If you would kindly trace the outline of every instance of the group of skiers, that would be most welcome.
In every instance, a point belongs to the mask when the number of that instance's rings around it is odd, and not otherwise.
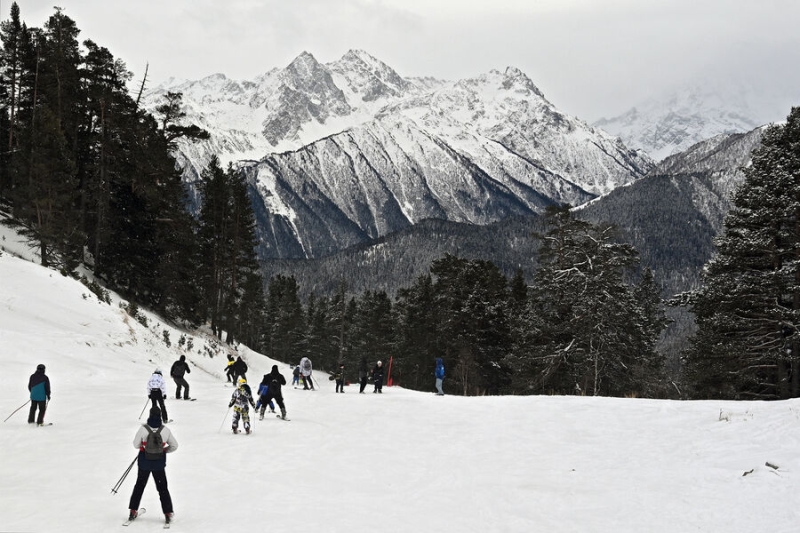
[[[369,378],[374,385],[373,393],[382,393],[384,374],[383,362],[379,360],[370,373],[367,361],[364,356],[359,363],[359,378],[360,388],[359,393],[364,393]],[[311,362],[307,357],[303,357],[300,362],[294,370],[294,377],[293,384],[298,383],[301,376],[304,382],[304,389],[309,390],[309,382],[310,384],[310,389],[314,390],[313,382],[311,378],[312,368]],[[340,362],[339,366],[329,378],[330,381],[335,381],[336,384],[335,393],[345,393],[344,388],[346,383],[345,374],[345,364]]]
[[[141,426],[134,437],[133,446],[140,451],[137,456],[138,475],[129,503],[129,522],[137,518],[144,489],[150,476],[154,479],[167,525],[171,522],[174,512],[165,472],[167,454],[177,450],[178,442],[166,424],[170,422],[164,401],[167,396],[167,387],[161,371],[158,367],[147,382],[147,395],[152,404],[146,424]],[[233,382],[236,386],[228,406],[233,407],[232,430],[234,434],[240,433],[239,421],[248,435],[252,430],[249,413],[250,406],[259,414],[259,420],[263,420],[268,407],[273,414],[276,402],[280,410],[279,418],[286,419],[286,409],[281,389],[287,382],[274,364],[270,373],[264,375],[257,392],[258,398],[256,403],[246,379],[247,365],[239,356],[235,361],[230,354],[225,371],[229,382]],[[38,364],[34,374],[30,377],[28,386],[31,404],[27,423],[33,424],[37,409],[36,423],[43,426],[46,409],[51,396],[50,382],[45,373],[45,364]],[[176,385],[176,399],[191,400],[188,383],[185,378],[191,371],[184,355],[171,366],[170,374]],[[382,361],[378,361],[369,373],[366,358],[362,358],[359,364],[360,393],[364,393],[369,376],[374,384],[373,393],[382,393],[384,372]],[[312,365],[309,357],[303,357],[294,370],[293,384],[298,384],[302,375],[305,390],[315,390],[312,377]],[[444,366],[441,358],[437,358],[435,371],[437,395],[443,395]],[[344,393],[345,380],[344,373],[345,366],[343,362],[331,378],[336,381],[336,393]]]
[[[358,371],[360,388],[358,393],[364,393],[368,380],[372,381],[374,385],[373,393],[382,393],[384,377],[384,369],[382,361],[378,360],[374,368],[370,372],[366,358],[362,357],[359,364]],[[435,361],[436,368],[434,374],[436,379],[435,384],[437,395],[443,396],[444,394],[442,387],[445,374],[444,364],[442,358],[436,358]],[[345,376],[345,365],[341,362],[338,369],[331,375],[329,379],[336,382],[335,393],[344,393],[344,387],[346,383]],[[298,369],[307,358],[303,358],[300,365],[294,370],[297,376]]]

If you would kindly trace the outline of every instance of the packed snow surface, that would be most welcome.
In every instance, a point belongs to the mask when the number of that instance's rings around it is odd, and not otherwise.
[[[84,533],[116,531],[125,519],[136,474],[135,467],[116,495],[111,490],[137,455],[132,443],[146,399],[145,384],[156,366],[165,372],[182,353],[191,362],[191,394],[197,402],[169,399],[166,405],[180,449],[168,456],[167,475],[176,513],[173,530],[193,533],[235,531],[318,532],[556,532],[649,533],[798,531],[800,401],[771,402],[681,401],[544,396],[467,397],[417,392],[388,386],[382,394],[359,394],[354,384],[338,395],[322,369],[314,371],[319,391],[311,392],[284,387],[290,423],[271,417],[255,421],[252,435],[232,435],[227,405],[233,389],[224,385],[225,347],[206,335],[181,332],[149,315],[146,326],[126,315],[114,294],[110,305],[100,301],[82,284],[7,252],[0,254],[0,406],[4,418],[28,399],[27,382],[39,362],[46,365],[53,395],[45,418],[54,425],[41,428],[26,424],[27,405],[0,426],[0,531]],[[239,346],[233,353],[246,359],[252,386],[276,364],[291,384],[290,363],[297,363],[299,354],[278,354],[278,362]],[[141,502],[148,512],[131,526],[131,531],[160,531],[163,519],[152,479]],[[3,227],[1,247],[26,255],[27,250]],[[182,333],[193,348],[177,345]],[[348,378],[355,381],[356,369],[348,369]],[[169,331],[171,347],[164,342],[164,331]]]

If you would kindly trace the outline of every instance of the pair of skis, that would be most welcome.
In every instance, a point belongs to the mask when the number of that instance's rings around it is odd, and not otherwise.
[[[136,517],[132,519],[130,518],[124,522],[123,522],[122,526],[129,526],[135,519],[140,517],[146,513],[146,508],[140,508]],[[165,521],[163,528],[166,529],[170,529],[171,523],[171,521]]]

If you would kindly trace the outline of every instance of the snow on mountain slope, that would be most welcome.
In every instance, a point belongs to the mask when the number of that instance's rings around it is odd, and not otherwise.
[[[730,134],[721,134],[696,144],[683,152],[666,158],[657,164],[651,174],[684,175],[695,174],[701,176],[692,178],[695,185],[694,203],[699,212],[703,214],[717,232],[722,231],[724,218],[730,208],[733,195],[736,189],[744,180],[743,169],[750,164],[753,150],[760,145],[764,127],[760,127],[746,133]]]
[[[196,402],[166,401],[179,449],[167,458],[167,474],[176,514],[173,529],[200,533],[236,530],[317,531],[360,533],[379,529],[392,532],[435,530],[443,533],[528,531],[637,532],[722,531],[736,533],[795,531],[798,517],[796,507],[788,504],[799,491],[800,403],[796,400],[780,402],[688,402],[580,397],[441,397],[387,386],[382,394],[358,394],[353,385],[339,395],[318,369],[315,374],[320,391],[308,392],[286,387],[285,398],[291,421],[255,420],[252,435],[231,435],[228,402],[232,389],[223,386],[224,348],[214,351],[206,336],[182,332],[194,341],[192,349],[177,346],[178,331],[148,314],[148,328],[130,318],[115,304],[101,303],[78,282],[3,252],[0,256],[0,402],[4,418],[27,400],[26,382],[38,363],[46,364],[53,392],[46,418],[52,426],[38,429],[25,423],[27,406],[0,425],[0,480],[0,523],[6,531],[106,532],[116,530],[124,520],[137,469],[132,470],[116,495],[111,490],[137,455],[131,444],[145,400],[145,383],[156,365],[166,370],[183,353],[193,368],[188,377]],[[141,503],[148,511],[130,528],[160,531],[160,504],[151,480]],[[240,347],[238,353],[249,362],[251,384],[276,363],[288,379],[289,367]],[[163,343],[163,330],[172,332],[172,346]]]
[[[721,134],[748,132],[772,119],[774,103],[778,98],[772,98],[757,91],[748,83],[725,80],[725,83],[708,81],[690,84],[650,99],[616,117],[598,120],[594,125],[620,137],[628,146],[643,150],[657,161],[661,160],[670,155],[677,154],[697,143]]]
[[[432,217],[483,224],[516,214],[536,213],[553,203],[578,204],[642,177],[653,164],[645,155],[626,148],[620,141],[556,109],[521,71],[511,68],[456,82],[401,77],[391,68],[363,51],[350,51],[337,61],[324,65],[305,51],[284,69],[274,70],[253,82],[232,82],[219,74],[197,82],[160,87],[148,94],[148,107],[153,108],[166,90],[182,91],[188,108],[186,120],[210,131],[211,139],[197,144],[181,143],[178,158],[190,183],[196,180],[212,155],[245,168],[259,196],[261,257],[309,257],[337,250]]]
[[[417,97],[407,99],[384,110],[382,116],[397,112],[412,119],[421,127],[439,136],[468,156],[474,155],[469,146],[458,141],[469,138],[470,133],[498,143],[511,152],[539,164],[546,170],[572,182],[591,194],[599,195],[639,178],[651,168],[651,162],[648,158],[625,147],[621,142],[575,118],[562,113],[549,102],[529,78],[518,69],[510,67],[503,72],[494,70],[475,78],[463,80]]]

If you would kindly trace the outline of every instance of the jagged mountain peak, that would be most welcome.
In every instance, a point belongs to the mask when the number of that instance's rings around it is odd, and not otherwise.
[[[305,51],[285,66],[249,82],[236,82],[214,75],[194,83],[198,88],[187,91],[188,120],[209,129],[213,137],[202,143],[181,145],[182,164],[193,169],[195,180],[213,154],[225,163],[249,160],[242,168],[261,201],[259,219],[262,257],[309,257],[323,254],[404,228],[428,217],[483,224],[514,215],[536,213],[553,203],[580,204],[645,175],[651,162],[579,120],[560,112],[519,68],[510,67],[454,82],[402,77],[389,66],[362,50],[351,50],[334,62],[324,64]]]
[[[284,71],[292,74],[297,77],[304,78],[315,77],[321,72],[326,70],[324,66],[310,53],[306,51],[303,51],[288,65]]]
[[[543,94],[530,78],[522,71],[516,67],[509,66],[505,70],[503,74],[504,77],[503,88],[507,90],[511,90],[524,93],[531,93],[541,98],[546,100]]]
[[[327,65],[334,74],[338,76],[343,88],[351,93],[351,100],[366,102],[372,102],[400,97],[410,88],[410,83],[404,79],[389,66],[362,50],[350,50],[340,59]]]

